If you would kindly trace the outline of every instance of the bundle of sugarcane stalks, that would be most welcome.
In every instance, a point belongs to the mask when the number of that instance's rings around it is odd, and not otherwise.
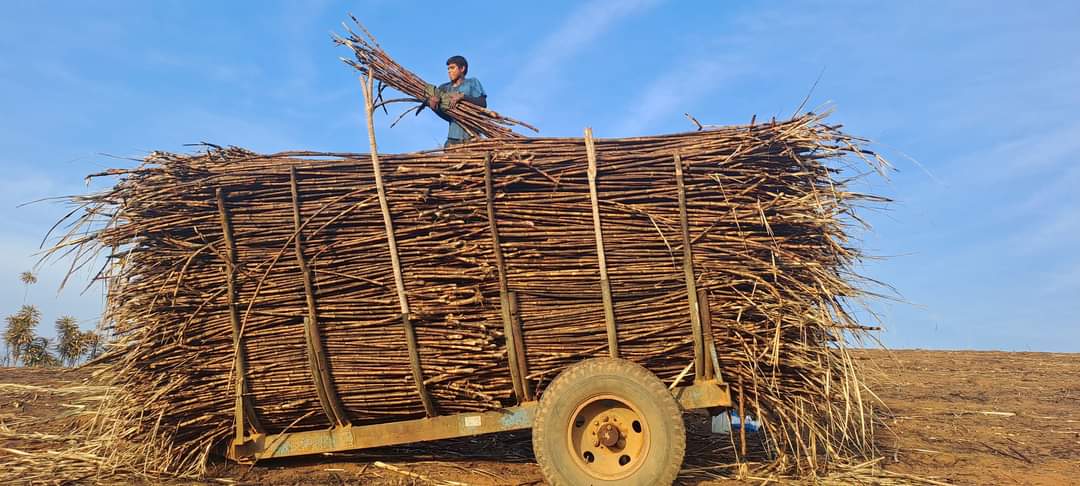
[[[360,34],[343,24],[347,36],[333,36],[334,43],[350,48],[354,53],[353,59],[342,58],[343,62],[355,68],[361,75],[361,79],[368,77],[380,81],[376,92],[378,98],[374,101],[375,108],[381,108],[386,112],[386,106],[395,103],[408,103],[413,102],[418,104],[400,114],[394,124],[409,112],[419,114],[425,107],[428,98],[435,93],[435,86],[425,82],[421,78],[399,64],[385,52],[374,37],[356,18],[351,17]],[[444,113],[458,122],[470,137],[499,138],[519,138],[523,136],[511,130],[516,126],[538,132],[538,129],[527,123],[502,115],[483,107],[469,103],[460,103],[442,108]],[[405,98],[384,99],[382,95],[386,86],[409,96]]]
[[[88,262],[97,250],[107,250],[107,316],[118,339],[102,362],[118,391],[103,412],[117,443],[154,444],[139,451],[160,470],[196,475],[233,434],[237,386],[246,396],[248,427],[270,433],[316,429],[342,423],[367,424],[504,407],[516,403],[518,393],[537,395],[566,365],[607,354],[616,343],[620,357],[642,364],[665,381],[689,384],[694,374],[680,374],[695,359],[689,300],[695,287],[708,308],[719,371],[747,412],[762,423],[764,447],[782,468],[814,472],[833,460],[870,453],[872,418],[857,370],[843,346],[865,331],[846,308],[861,292],[853,269],[861,253],[848,242],[855,208],[884,200],[852,192],[839,177],[853,163],[880,169],[885,162],[819,115],[809,114],[786,121],[639,138],[508,138],[483,140],[446,150],[378,156],[386,207],[382,209],[369,154],[294,152],[262,155],[236,148],[209,147],[193,156],[154,152],[137,168],[99,173],[120,178],[110,191],[74,199],[81,207],[56,249]],[[516,384],[511,376],[502,308],[512,303],[522,331],[524,381]],[[418,387],[409,351],[418,358],[422,386]],[[614,319],[617,342],[608,343],[607,320]],[[610,289],[610,300],[603,298],[602,267]],[[389,245],[386,216],[391,220],[395,245]]]

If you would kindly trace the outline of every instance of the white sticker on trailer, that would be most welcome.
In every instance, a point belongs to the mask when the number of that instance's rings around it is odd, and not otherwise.
[[[464,425],[467,427],[477,427],[481,426],[482,422],[482,417],[478,415],[476,416],[468,416],[464,417]]]

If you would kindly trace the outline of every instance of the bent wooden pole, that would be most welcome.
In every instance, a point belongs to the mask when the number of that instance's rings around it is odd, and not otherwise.
[[[319,328],[316,297],[311,273],[305,258],[302,235],[303,224],[301,219],[299,193],[295,167],[290,167],[290,186],[292,199],[294,230],[293,240],[296,260],[301,272],[306,301],[307,315],[304,320],[306,348],[306,352],[312,377],[320,404],[332,425],[343,426],[351,423],[338,395],[332,379]]]
[[[438,414],[424,381],[414,327],[411,320],[410,310],[398,251],[393,222],[388,203],[376,144],[373,115],[374,109],[372,96],[373,78],[369,71],[367,78],[361,77],[362,90],[364,98],[371,157],[374,177],[388,244],[396,290],[400,304],[403,327],[408,347],[411,371],[420,397],[426,413],[430,418]]]
[[[500,293],[500,308],[507,351],[508,363],[513,391],[519,402],[526,401],[528,397],[525,384],[525,374],[521,372],[524,363],[519,362],[524,359],[524,354],[518,349],[520,340],[523,346],[523,339],[518,339],[519,333],[515,333],[516,324],[511,301],[512,297],[509,290],[504,257],[501,246],[497,223],[495,218],[494,197],[494,186],[491,153],[484,157],[484,168],[486,207],[494,257],[498,274]]]
[[[245,437],[245,421],[257,433],[263,433],[264,430],[255,412],[254,407],[247,395],[248,391],[247,383],[246,356],[242,336],[242,329],[237,300],[237,291],[235,279],[236,269],[236,252],[230,215],[227,209],[222,188],[217,188],[215,193],[226,253],[225,265],[227,285],[229,316],[232,332],[234,352],[234,368],[236,376],[235,425],[235,444],[244,443]]]

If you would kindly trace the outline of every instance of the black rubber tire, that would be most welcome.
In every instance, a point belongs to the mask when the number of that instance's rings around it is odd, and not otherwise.
[[[595,358],[576,363],[559,374],[543,392],[532,430],[532,438],[534,454],[545,478],[553,486],[599,486],[632,485],[651,486],[672,484],[681,468],[685,453],[686,435],[681,409],[669,391],[657,377],[642,366],[626,360],[610,358]],[[632,475],[615,481],[599,479],[590,474],[575,460],[567,443],[566,431],[572,415],[580,404],[599,395],[614,395],[637,408],[649,426],[651,443],[643,463]]]

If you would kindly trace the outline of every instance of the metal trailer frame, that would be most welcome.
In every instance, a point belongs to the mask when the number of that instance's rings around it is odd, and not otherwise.
[[[336,425],[327,429],[267,434],[261,432],[239,435],[229,444],[226,457],[236,462],[249,463],[261,460],[397,445],[528,429],[532,427],[539,404],[539,399],[522,401],[516,406],[486,412],[462,413],[367,425]],[[715,347],[708,332],[702,332],[709,340],[695,342],[695,357],[708,364],[707,369],[688,386],[674,387],[671,392],[676,401],[684,410],[705,409],[726,409],[734,407],[730,387],[720,376]],[[706,292],[703,288],[697,294],[702,319],[695,319],[703,328],[710,323]],[[250,409],[238,392],[237,423],[244,423],[244,411]],[[522,372],[517,368],[511,368],[511,374],[517,375]],[[514,326],[515,335],[520,333],[520,327]]]
[[[302,240],[298,230],[295,243],[296,258],[304,273],[308,312],[304,320],[307,355],[320,404],[332,426],[326,429],[266,434],[259,421],[247,390],[244,345],[240,329],[234,285],[233,237],[226,198],[219,189],[217,200],[229,257],[226,267],[236,364],[235,435],[226,452],[228,458],[237,462],[250,463],[259,460],[378,447],[527,429],[532,427],[539,405],[535,390],[530,390],[526,377],[528,373],[516,293],[509,289],[495,215],[491,155],[484,159],[488,216],[500,287],[500,301],[509,369],[518,405],[492,411],[439,415],[424,383],[416,338],[411,322],[397,258],[393,259],[402,305],[402,325],[409,352],[413,379],[427,416],[423,418],[366,425],[352,425],[333,385],[320,337],[314,294],[304,256]],[[712,332],[707,290],[697,289],[688,223],[682,159],[674,152],[673,159],[677,186],[683,249],[683,261],[694,350],[693,385],[671,388],[672,395],[683,410],[733,408],[731,389],[722,379]],[[596,184],[597,170],[596,156],[591,130],[586,128],[584,138],[589,162],[588,173],[601,280],[609,356],[619,358],[617,330],[607,273]],[[291,174],[295,224],[300,227],[299,196],[294,169]],[[387,207],[383,204],[388,239],[394,249],[392,221]],[[381,180],[377,173],[376,181],[384,202]],[[689,365],[675,381],[681,381],[689,369]],[[378,169],[378,162],[373,149],[373,162]]]
[[[397,445],[528,429],[532,427],[539,401],[534,400],[512,407],[486,412],[457,414],[369,425],[356,425],[336,426],[328,429],[274,434],[258,434],[246,437],[242,443],[233,442],[228,449],[228,457],[236,462],[248,463],[261,460]],[[715,380],[707,380],[688,386],[675,388],[672,393],[683,409],[723,408],[732,406],[729,387]]]

